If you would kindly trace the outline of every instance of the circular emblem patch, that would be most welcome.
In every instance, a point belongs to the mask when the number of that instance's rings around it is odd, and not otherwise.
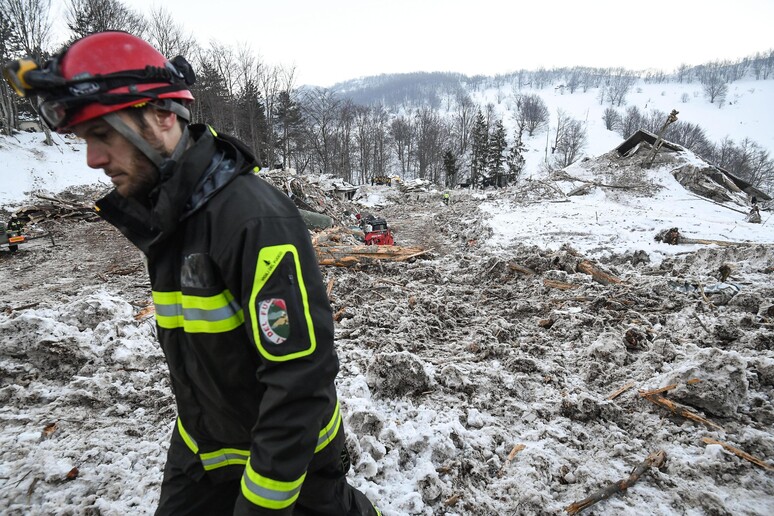
[[[289,336],[290,332],[289,320],[285,301],[282,299],[268,299],[260,302],[258,311],[259,319],[259,325],[264,336],[267,340],[276,345],[282,344]]]

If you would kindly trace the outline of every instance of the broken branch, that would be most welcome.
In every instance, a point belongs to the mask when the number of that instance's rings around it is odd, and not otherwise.
[[[581,260],[576,267],[579,272],[591,275],[594,280],[604,285],[617,284],[623,283],[623,280],[607,273],[601,270],[597,267],[587,260]]]
[[[614,399],[624,392],[626,391],[635,385],[635,382],[629,382],[609,395],[606,400],[610,400]]]
[[[659,468],[666,462],[666,454],[662,449],[647,456],[645,460],[635,467],[627,478],[618,482],[612,483],[581,501],[573,503],[564,510],[570,514],[576,514],[602,500],[609,498],[614,495],[625,491],[635,483],[649,469],[653,467]]]
[[[644,398],[653,403],[669,410],[677,415],[690,420],[721,431],[725,431],[722,427],[704,418],[684,407],[657,394],[651,395],[643,395]]]

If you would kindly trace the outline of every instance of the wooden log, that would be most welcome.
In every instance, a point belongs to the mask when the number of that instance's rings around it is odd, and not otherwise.
[[[657,394],[648,395],[642,397],[653,403],[669,410],[679,416],[715,429],[721,431],[725,431],[722,427],[710,421],[682,406]]]
[[[569,290],[579,288],[579,285],[572,284],[559,281],[555,280],[545,279],[543,281],[544,286],[551,288],[556,288],[562,290]]]
[[[617,482],[612,483],[579,502],[575,502],[566,508],[565,511],[570,514],[576,514],[600,501],[611,497],[616,494],[625,492],[630,487],[639,480],[641,476],[651,468],[660,468],[666,462],[666,454],[663,450],[659,450],[648,455],[645,460],[636,466],[627,478]]]
[[[721,446],[725,449],[737,456],[750,462],[760,467],[769,471],[774,471],[774,467],[759,459],[741,450],[726,443],[707,437],[702,438],[702,440],[706,444],[716,444]]]
[[[509,268],[517,273],[529,276],[537,274],[531,269],[512,262],[508,264]]]
[[[358,245],[353,246],[316,246],[315,248],[319,264],[323,265],[350,266],[360,262],[379,261],[383,260],[388,261],[404,261],[416,257],[428,254],[431,251],[416,247],[384,246],[370,245],[372,246]]]
[[[577,271],[582,272],[586,274],[591,275],[594,280],[604,285],[617,284],[623,283],[623,280],[603,271],[587,260],[581,260],[576,267]]]

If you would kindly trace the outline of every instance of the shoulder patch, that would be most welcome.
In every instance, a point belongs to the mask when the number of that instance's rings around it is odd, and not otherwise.
[[[290,325],[289,316],[286,303],[283,299],[273,298],[261,301],[258,308],[259,326],[264,337],[273,344],[279,345],[286,341],[290,334]]]

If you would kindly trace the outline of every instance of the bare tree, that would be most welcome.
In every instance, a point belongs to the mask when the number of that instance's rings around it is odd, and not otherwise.
[[[162,5],[157,8],[151,10],[146,33],[147,40],[167,58],[172,58],[179,55],[188,58],[192,56],[197,45],[193,34],[185,31],[182,25],[177,22],[175,17]]]
[[[47,50],[51,32],[51,23],[50,16],[51,4],[50,0],[0,0],[0,11],[4,12],[15,30],[17,40],[26,54],[39,60]]]
[[[332,171],[334,158],[334,140],[337,129],[336,124],[341,102],[329,89],[316,88],[306,92],[302,106],[308,132],[307,138],[313,150],[317,170],[321,173],[328,173]]]
[[[443,159],[443,151],[446,141],[445,135],[449,132],[445,129],[443,122],[437,112],[429,107],[425,106],[416,113],[417,144],[415,149],[418,167],[418,177],[427,178],[431,181],[436,183],[440,182]]]
[[[643,117],[639,110],[636,106],[630,106],[626,111],[621,121],[619,128],[619,133],[625,138],[627,138],[633,134],[643,126]]]
[[[15,34],[13,40],[17,42],[25,54],[40,61],[47,53],[47,48],[51,30],[50,11],[50,0],[0,0],[0,10],[7,13],[9,24]],[[39,125],[45,134],[45,144],[53,145],[50,130],[47,125],[39,121]],[[35,107],[30,99],[30,106],[35,111]]]
[[[612,107],[607,107],[605,110],[602,118],[604,122],[606,129],[611,131],[616,130],[619,125],[621,121],[621,117],[617,110]]]
[[[573,119],[562,109],[558,109],[557,114],[557,125],[555,129],[555,135],[554,144],[551,149],[552,154],[556,151],[559,146],[560,142],[564,139],[566,132],[570,123]]]
[[[516,111],[514,117],[520,132],[527,131],[530,137],[536,130],[545,126],[548,121],[549,115],[548,109],[540,96],[535,94],[529,94],[525,95],[520,95],[516,100]]]
[[[0,124],[3,134],[11,135],[14,129],[18,127],[18,96],[15,94],[4,80],[0,80]],[[18,58],[23,51],[23,45],[14,30],[14,26],[7,14],[5,9],[0,9],[0,61],[5,62],[14,58]]]
[[[454,133],[457,139],[457,155],[461,155],[465,153],[468,148],[471,129],[475,112],[475,105],[469,94],[460,93],[457,97],[457,108],[453,116],[454,126]]]
[[[700,81],[702,85],[705,96],[712,104],[717,100],[719,105],[722,105],[728,92],[728,86],[724,78],[721,65],[716,61],[705,66],[700,75]]]
[[[610,71],[607,82],[607,97],[611,104],[620,107],[625,101],[626,96],[636,81],[638,77],[632,72],[619,67]]]
[[[399,115],[393,119],[390,130],[393,145],[401,168],[401,177],[407,177],[411,169],[411,154],[412,156],[415,137],[415,131],[414,126],[410,117]]]
[[[144,36],[147,29],[147,22],[141,13],[136,12],[128,7],[119,0],[68,0],[65,17],[68,27],[72,33],[72,40],[78,39],[95,32],[110,30],[122,30],[140,37]]]
[[[272,165],[276,164],[275,152],[276,146],[276,133],[274,125],[276,118],[276,105],[279,94],[283,89],[284,73],[282,67],[268,65],[264,63],[259,63],[257,69],[258,84],[263,96],[265,103],[267,125],[267,135],[266,150],[269,161]],[[318,92],[311,94],[310,98],[320,99]],[[326,162],[325,167],[325,171],[330,171],[327,167],[332,166],[332,163]]]
[[[578,120],[570,119],[567,123],[561,139],[557,144],[556,151],[556,161],[559,166],[564,167],[568,166],[577,160],[580,156],[581,152],[586,145],[587,141],[587,132],[582,122]]]

